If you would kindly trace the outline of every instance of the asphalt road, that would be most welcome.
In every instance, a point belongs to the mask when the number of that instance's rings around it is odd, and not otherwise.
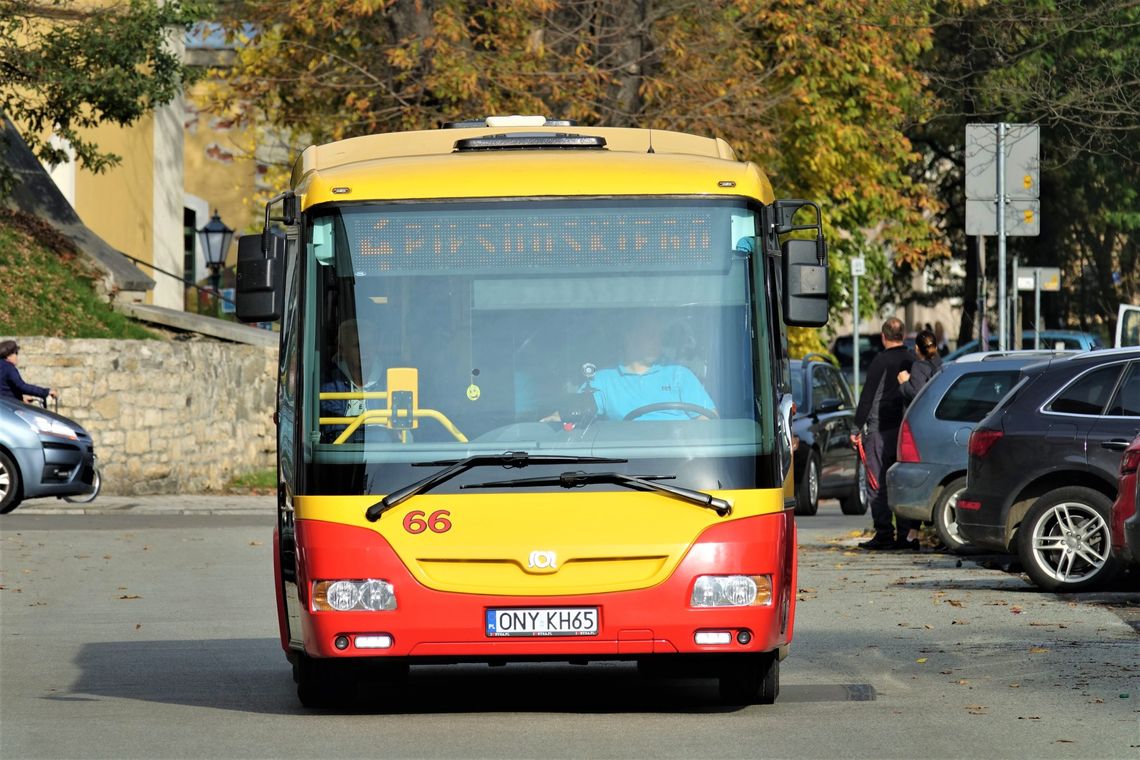
[[[646,681],[629,665],[416,668],[406,686],[348,712],[308,712],[299,707],[277,637],[270,554],[271,500],[204,504],[135,501],[103,514],[57,514],[32,502],[0,520],[0,758],[447,757],[988,757],[1137,757],[1140,752],[1140,636],[1110,608],[1135,609],[1140,596],[1124,591],[1085,599],[1036,592],[1021,576],[940,554],[866,554],[850,548],[867,519],[843,517],[834,502],[825,502],[818,517],[801,519],[799,603],[792,655],[783,662],[781,695],[776,705],[729,709],[718,705],[712,681]]]

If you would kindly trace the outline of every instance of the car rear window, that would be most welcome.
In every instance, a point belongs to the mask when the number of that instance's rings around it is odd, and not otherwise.
[[[978,423],[985,417],[1011,388],[1018,378],[1019,370],[1012,370],[972,373],[963,375],[954,382],[942,398],[935,412],[935,418],[952,421]]]

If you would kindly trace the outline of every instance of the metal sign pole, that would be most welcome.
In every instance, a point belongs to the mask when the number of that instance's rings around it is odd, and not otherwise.
[[[1034,348],[1039,351],[1041,347],[1040,343],[1041,333],[1040,323],[1041,319],[1041,277],[1042,271],[1040,267],[1034,268],[1035,313],[1034,328],[1035,332],[1034,341]]]
[[[984,326],[986,318],[987,291],[987,284],[985,268],[985,235],[977,235],[978,274],[977,278],[978,295],[977,299],[978,303],[976,320],[977,324],[977,334],[981,351],[988,351],[989,347],[986,341],[986,333]]]
[[[1006,287],[1006,242],[1005,219],[1006,192],[1005,185],[1005,140],[1007,124],[999,121],[997,133],[996,161],[997,169],[997,203],[996,214],[998,245],[998,264],[997,279],[998,283],[999,333],[998,348],[1002,351],[1007,350],[1008,345]]]
[[[1010,350],[1018,350],[1023,348],[1023,342],[1021,338],[1021,312],[1019,292],[1016,285],[1019,268],[1019,257],[1015,254],[1012,258],[1012,280],[1013,285],[1010,289],[1009,301],[1011,330],[1010,331]]]

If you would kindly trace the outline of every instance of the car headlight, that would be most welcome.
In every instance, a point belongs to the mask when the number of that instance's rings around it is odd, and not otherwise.
[[[40,433],[62,437],[77,441],[78,435],[74,429],[62,422],[42,414],[16,409],[15,414],[27,423],[33,429]]]
[[[771,577],[766,575],[751,576],[745,575],[737,575],[717,576],[707,575],[697,577],[693,587],[690,602],[691,607],[729,607],[762,606],[771,603]]]
[[[396,597],[393,585],[384,580],[372,579],[344,580],[318,581],[313,584],[312,605],[314,611],[388,611],[397,609]]]

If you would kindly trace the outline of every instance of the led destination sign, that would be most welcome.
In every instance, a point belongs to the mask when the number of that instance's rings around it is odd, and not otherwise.
[[[726,268],[730,253],[730,220],[728,207],[595,206],[571,208],[532,204],[525,208],[482,207],[457,209],[434,206],[432,211],[379,210],[367,207],[341,209],[356,276],[421,273],[469,273],[483,271],[574,271],[704,270]]]

